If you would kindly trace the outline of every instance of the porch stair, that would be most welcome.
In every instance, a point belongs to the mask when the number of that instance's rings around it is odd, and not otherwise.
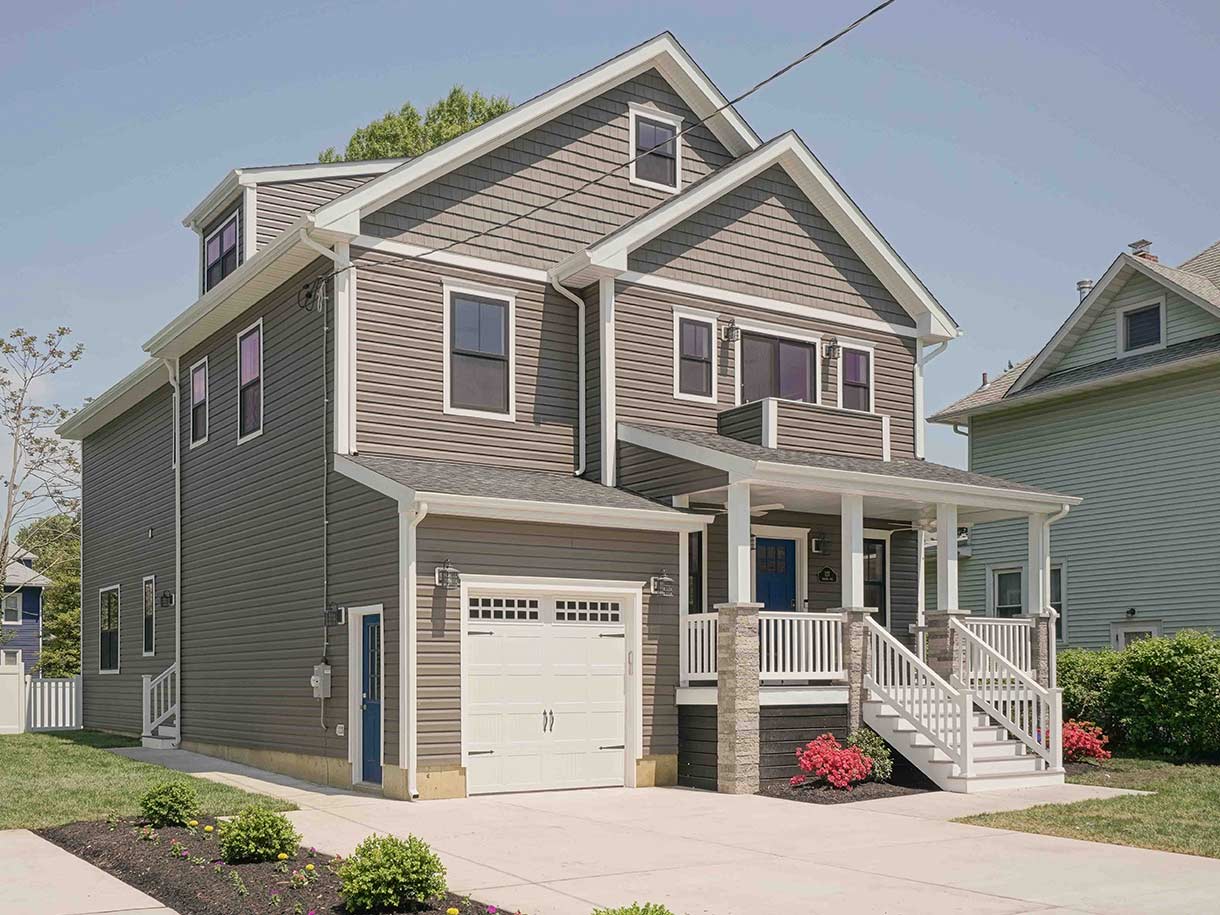
[[[178,667],[175,663],[157,676],[142,675],[142,746],[146,748],[167,749],[177,748],[180,741],[180,730],[178,725],[179,695]]]

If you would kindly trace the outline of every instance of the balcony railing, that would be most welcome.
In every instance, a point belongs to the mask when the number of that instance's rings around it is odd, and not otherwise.
[[[845,679],[842,614],[833,613],[779,612],[766,611],[759,613],[759,638],[760,682],[767,683],[786,681],[833,681]],[[691,614],[685,618],[685,636],[683,640],[682,674],[684,682],[714,682],[717,678],[717,637],[718,613]]]
[[[1028,618],[1017,618],[1007,619],[972,616],[963,619],[962,623],[966,629],[990,648],[1023,672],[1029,673],[1032,669],[1032,657],[1031,640],[1033,632],[1033,620]]]

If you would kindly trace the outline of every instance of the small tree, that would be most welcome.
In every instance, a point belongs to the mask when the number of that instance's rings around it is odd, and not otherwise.
[[[75,675],[80,669],[80,640],[79,636],[81,597],[80,568],[80,530],[79,515],[60,513],[35,520],[19,531],[15,539],[18,545],[34,554],[33,569],[52,581],[43,591],[42,612],[42,641],[40,659],[33,671],[45,677],[66,677]]]
[[[416,107],[407,101],[397,112],[389,112],[383,117],[357,129],[350,138],[342,155],[331,147],[319,153],[318,160],[323,163],[417,156],[472,129],[512,108],[509,98],[502,96],[484,96],[478,90],[468,93],[463,87],[455,85],[445,97],[428,106],[422,119]]]

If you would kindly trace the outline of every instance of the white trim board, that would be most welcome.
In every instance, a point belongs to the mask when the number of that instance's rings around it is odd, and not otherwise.
[[[1115,309],[1116,345],[1116,358],[1123,359],[1161,350],[1167,347],[1167,334],[1168,330],[1166,298],[1163,294],[1130,304]],[[1126,332],[1126,316],[1131,313],[1141,311],[1153,307],[1158,307],[1159,327],[1159,339],[1157,343],[1134,349],[1125,348]]]
[[[718,401],[718,386],[720,342],[718,338],[718,324],[719,316],[715,313],[676,304],[672,308],[672,326],[673,344],[672,351],[673,397],[677,399],[715,405]],[[711,327],[710,343],[711,381],[709,395],[694,394],[680,391],[681,342],[680,327],[683,320]]]
[[[683,183],[682,168],[684,139],[681,133],[683,121],[681,117],[634,101],[628,101],[628,117],[629,123],[626,161],[630,162],[628,179],[631,184],[646,187],[669,194],[681,193]],[[638,122],[641,118],[674,128],[675,135],[675,186],[669,186],[638,177],[636,173],[638,144],[636,141]]]

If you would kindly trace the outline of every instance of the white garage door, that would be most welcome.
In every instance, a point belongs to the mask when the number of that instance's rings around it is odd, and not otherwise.
[[[621,601],[574,593],[515,595],[509,593],[471,592],[465,608],[465,650],[464,735],[469,793],[481,793],[622,785],[624,769],[624,608]]]

